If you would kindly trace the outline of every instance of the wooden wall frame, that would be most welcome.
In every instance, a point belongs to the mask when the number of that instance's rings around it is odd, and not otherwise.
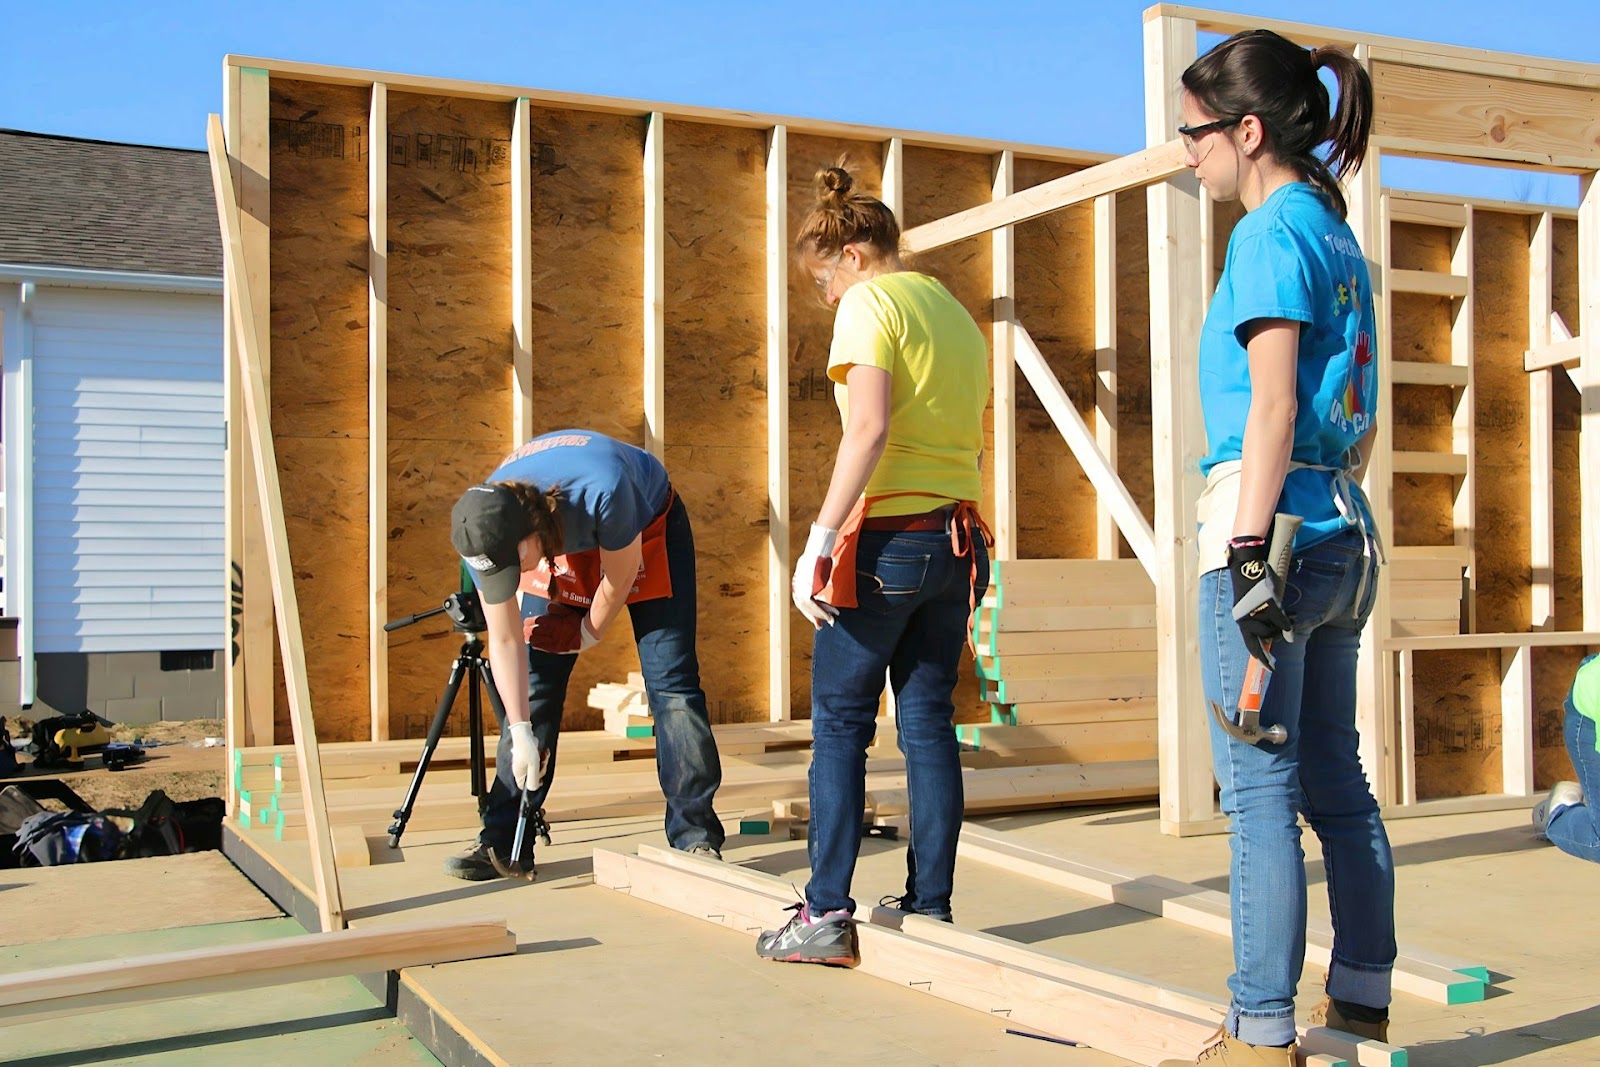
[[[1583,615],[1568,632],[1544,632],[1536,645],[1580,650],[1594,646],[1600,566],[1595,508],[1600,492],[1600,398],[1581,388],[1580,468],[1582,505],[1553,514],[1552,366],[1577,364],[1579,381],[1594,357],[1587,339],[1565,343],[1552,319],[1553,221],[1571,213],[1534,206],[1386,190],[1381,185],[1381,159],[1389,153],[1581,174],[1584,199],[1577,216],[1576,310],[1586,324],[1600,321],[1599,198],[1595,193],[1600,66],[1409,41],[1350,31],[1163,4],[1146,10],[1146,29],[1175,70],[1146,97],[1151,119],[1172,105],[1162,94],[1193,55],[1198,33],[1225,34],[1263,26],[1305,45],[1336,44],[1350,49],[1372,74],[1380,100],[1366,163],[1348,184],[1350,219],[1372,267],[1379,320],[1380,411],[1393,414],[1402,389],[1450,395],[1445,435],[1429,447],[1398,441],[1394,417],[1379,417],[1365,484],[1390,557],[1413,560],[1433,550],[1398,537],[1417,528],[1415,491],[1397,500],[1399,488],[1443,478],[1452,483],[1443,522],[1462,565],[1461,634],[1413,635],[1414,601],[1398,598],[1393,566],[1381,570],[1375,609],[1362,645],[1358,716],[1363,764],[1387,815],[1431,804],[1418,793],[1418,683],[1432,687],[1425,655],[1480,649],[1499,658],[1482,666],[1486,683],[1500,692],[1482,720],[1500,732],[1499,788],[1430,803],[1490,808],[1530,803],[1535,791],[1535,715],[1550,709],[1558,663],[1536,682],[1529,633],[1507,632],[1505,604],[1527,592],[1527,615],[1514,621],[1532,631],[1557,631],[1556,527],[1575,519],[1580,528]],[[1506,218],[1519,212],[1529,217],[1528,332],[1530,490],[1526,580],[1500,574],[1490,619],[1484,616],[1485,560],[1476,538],[1484,489],[1483,464],[1498,458],[1481,450],[1478,342],[1486,328],[1474,302],[1483,289],[1476,275],[1484,219],[1506,230]],[[1219,828],[1208,789],[1163,798],[1163,828],[1183,834]],[[1420,309],[1444,308],[1443,359],[1431,347],[1405,360],[1398,358],[1397,316],[1405,317],[1408,346]],[[1205,739],[1163,729],[1162,767],[1204,757]],[[1165,262],[1187,277],[1207,278],[1211,259],[1196,263],[1179,249]],[[1413,261],[1434,244],[1428,233],[1449,235],[1427,267]],[[1167,462],[1188,469],[1200,453],[1190,449],[1167,453]],[[1152,215],[1153,287],[1158,222]],[[1163,715],[1187,712],[1162,701]],[[1185,587],[1177,600],[1193,603],[1193,590]],[[1462,107],[1463,99],[1482,100],[1482,108]]]
[[[904,240],[994,332],[996,556],[1116,557],[1123,541],[1156,579],[1163,829],[1177,834],[1218,830],[1197,662],[1193,512],[1204,436],[1190,370],[1224,222],[1193,184],[1174,140],[1177,77],[1206,33],[1267,24],[1303,42],[1342,42],[1392,85],[1407,85],[1406,69],[1566,88],[1536,99],[1568,102],[1600,85],[1597,68],[1161,5],[1145,12],[1148,149],[1119,159],[1055,148],[242,57],[225,60],[225,87],[243,230],[238,285],[258,309],[272,302],[265,239],[290,244],[304,201],[271,213],[272,153],[352,153],[362,166],[368,204],[319,204],[342,225],[359,208],[367,251],[365,308],[342,328],[366,331],[364,426],[346,432],[360,443],[368,507],[359,575],[324,560],[295,573],[313,590],[367,599],[365,646],[371,666],[359,720],[330,698],[322,726],[330,740],[416,733],[395,705],[417,703],[413,639],[380,633],[385,613],[420,609],[418,559],[449,554],[426,517],[521,437],[593,415],[598,428],[666,455],[700,527],[702,620],[720,654],[702,658],[714,691],[742,664],[736,694],[710,693],[716,721],[788,718],[809,665],[788,613],[787,570],[815,500],[833,414],[819,346],[825,333],[787,250],[811,169],[850,152],[907,224]],[[1502,162],[1563,172],[1593,172],[1580,115],[1487,147],[1421,93],[1383,128],[1350,191],[1351,218],[1379,285],[1381,404],[1390,410],[1396,389],[1445,389],[1453,398],[1447,447],[1412,448],[1381,418],[1366,481],[1381,531],[1392,545],[1396,524],[1391,489],[1399,478],[1452,477],[1450,546],[1466,561],[1468,629],[1483,600],[1475,531],[1479,477],[1475,250],[1507,206],[1384,191],[1378,165],[1385,152]],[[1564,379],[1600,381],[1600,357],[1582,324],[1600,321],[1600,191],[1587,175],[1577,215],[1532,208],[1530,302],[1580,323],[1576,341],[1532,310],[1526,348],[1537,462],[1558,469],[1561,437],[1549,413]],[[230,447],[229,554],[243,572],[238,661],[229,665],[229,730],[236,743],[265,743],[292,718],[272,688],[271,610],[250,592],[268,587],[263,516],[253,514],[249,455]],[[1382,804],[1418,800],[1399,713],[1433,649],[1395,643],[1415,639],[1386,568],[1360,666],[1362,755]],[[1071,236],[1090,267],[1094,297],[1076,337],[1034,339],[1016,308],[1037,296],[1045,271],[1022,251],[1033,226],[1060,226],[1077,205]],[[1027,524],[1038,491],[1019,488],[1018,452],[1058,434],[1096,492],[1094,521],[1080,540],[1042,548]],[[1528,620],[1576,648],[1600,628],[1600,582],[1582,583],[1579,625],[1558,618],[1571,516],[1546,512],[1534,488]],[[1394,304],[1419,299],[1448,302],[1453,316],[1451,358],[1438,366],[1392,358]],[[1128,328],[1129,258],[1115,234],[1145,189],[1150,313]],[[1600,511],[1600,390],[1580,390],[1582,514]],[[1443,225],[1459,234],[1448,263],[1430,268],[1394,260],[1397,228]],[[513,399],[458,414],[423,409],[419,377],[432,372],[466,403],[465,375]],[[442,344],[399,331],[429,307],[461,307],[470,360]],[[1120,403],[1144,378],[1125,338],[1149,339],[1151,437],[1132,432]],[[1504,713],[1517,732],[1502,762],[1516,791],[1534,787],[1526,758],[1528,715]],[[573,691],[628,669],[632,649],[605,647],[586,657]],[[288,117],[295,93],[328,98],[367,128]],[[1539,688],[1508,637],[1504,701]],[[1581,523],[1581,575],[1600,575],[1600,539],[1593,520]],[[266,390],[277,374],[268,327],[258,320],[255,341]],[[1084,387],[1063,387],[1064,358],[1089,371]],[[330,244],[319,269],[355,267]],[[606,405],[580,406],[574,381]],[[493,291],[465,277],[502,279]],[[1047,419],[1022,416],[1037,401]],[[581,272],[585,289],[560,285]]]

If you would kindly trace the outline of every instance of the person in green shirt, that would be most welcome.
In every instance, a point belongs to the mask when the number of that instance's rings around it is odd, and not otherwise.
[[[1565,702],[1564,734],[1567,749],[1579,780],[1557,782],[1547,797],[1534,807],[1532,817],[1536,835],[1547,839],[1568,854],[1594,862],[1600,862],[1600,815],[1584,799],[1600,794],[1600,663],[1596,655],[1589,655],[1580,664]]]

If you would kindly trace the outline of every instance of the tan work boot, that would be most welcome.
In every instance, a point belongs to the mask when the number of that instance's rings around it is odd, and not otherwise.
[[[1323,1027],[1353,1035],[1366,1039],[1387,1043],[1388,1020],[1378,1023],[1365,1023],[1345,1018],[1338,1010],[1331,997],[1327,997],[1311,1014],[1308,1021],[1310,1025]]]
[[[1295,1067],[1295,1045],[1286,1047],[1250,1045],[1227,1033],[1224,1027],[1219,1027],[1210,1044],[1193,1059],[1168,1059],[1161,1061],[1158,1067],[1194,1067],[1202,1064],[1208,1067]]]

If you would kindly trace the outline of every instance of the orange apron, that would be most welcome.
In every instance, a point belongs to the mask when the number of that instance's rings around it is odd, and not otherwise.
[[[927,495],[922,493],[898,492],[859,499],[840,528],[828,564],[818,567],[813,586],[813,598],[838,608],[854,608],[858,606],[856,587],[856,564],[860,533],[867,512],[874,503],[895,497]],[[986,548],[993,545],[993,535],[979,512],[975,501],[956,502],[950,525],[952,549],[956,556],[969,558],[969,612],[976,609],[976,591],[978,575],[977,557],[972,544],[974,537],[981,537]]]
[[[602,576],[600,549],[594,549],[554,556],[554,568],[543,559],[534,570],[522,573],[519,591],[550,600],[552,606],[563,605],[586,610],[592,602]],[[670,489],[666,504],[656,518],[641,533],[641,563],[626,604],[671,597],[672,587],[667,555],[665,529],[668,515],[675,501],[675,495]]]

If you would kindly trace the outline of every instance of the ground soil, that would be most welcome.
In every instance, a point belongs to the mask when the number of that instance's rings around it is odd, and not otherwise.
[[[66,771],[57,769],[34,774],[28,763],[30,757],[24,752],[17,753],[25,768],[19,778],[58,778],[95,809],[137,807],[154,789],[162,789],[174,802],[223,795],[226,749],[221,743],[223,724],[218,720],[195,720],[184,722],[162,722],[140,725],[116,724],[111,731],[114,741],[146,744],[146,759],[115,772],[106,769],[97,754],[86,753],[83,770]],[[217,738],[217,744],[207,748],[205,744],[207,738]],[[0,785],[17,779],[0,779]],[[12,729],[13,738],[23,731]]]

